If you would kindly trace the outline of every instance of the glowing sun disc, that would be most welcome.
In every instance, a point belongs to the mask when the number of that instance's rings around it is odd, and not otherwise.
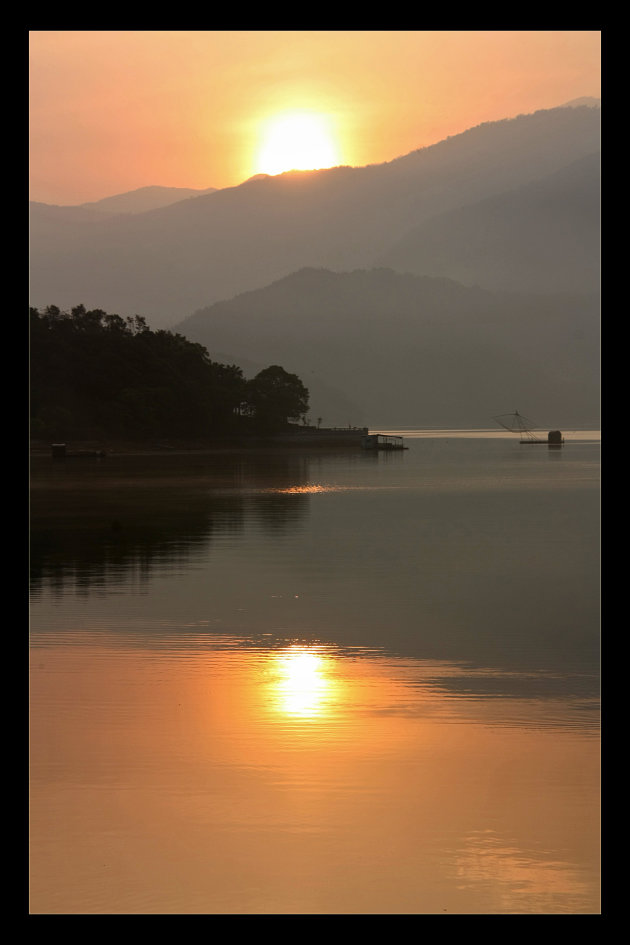
[[[277,116],[265,125],[262,144],[258,154],[257,167],[258,172],[272,175],[291,170],[308,170],[336,166],[339,162],[338,149],[330,120],[327,116],[313,113],[291,113]]]

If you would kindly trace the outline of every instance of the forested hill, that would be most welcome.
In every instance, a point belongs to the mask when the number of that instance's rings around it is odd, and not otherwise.
[[[223,435],[268,433],[285,428],[288,421],[302,419],[308,409],[308,392],[299,378],[276,364],[262,370],[251,381],[244,378],[241,367],[213,362],[204,346],[166,330],[151,331],[143,318],[137,316],[124,318],[98,310],[87,311],[81,304],[67,313],[51,305],[42,312],[31,308],[31,438],[36,439],[63,440],[126,439],[139,441],[165,437],[172,440],[201,439]]]
[[[376,428],[482,426],[497,413],[496,404],[528,404],[528,414],[538,422],[573,429],[595,429],[599,421],[600,297],[574,293],[510,293],[463,285],[449,279],[398,273],[387,268],[345,272],[308,268],[269,285],[199,311],[175,327],[187,338],[224,353],[222,358],[243,357],[259,369],[273,357],[294,369],[310,388],[312,412],[324,418],[325,425],[366,424]],[[349,415],[343,402],[338,408],[333,392],[357,405]]]

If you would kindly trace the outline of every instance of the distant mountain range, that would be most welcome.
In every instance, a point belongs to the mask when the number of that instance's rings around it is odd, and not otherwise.
[[[383,164],[256,177],[234,187],[197,194],[170,188],[148,188],[74,208],[31,203],[31,305],[70,308],[80,303],[124,315],[143,315],[152,327],[172,327],[207,346],[213,358],[255,367],[276,363],[300,375],[312,393],[312,416],[334,424],[484,424],[492,414],[518,409],[547,425],[598,424],[599,249],[600,233],[600,109],[594,100],[577,100],[562,107],[481,125]]]
[[[105,216],[128,214],[139,214],[169,206],[176,203],[215,192],[217,188],[209,188],[201,190],[155,186],[148,186],[125,193],[77,205],[53,205],[34,201],[30,203],[31,219],[35,226],[66,223],[102,222]]]
[[[597,108],[601,108],[601,100],[598,98],[585,96],[577,98],[565,103],[563,107],[579,107],[584,106]]]
[[[475,233],[474,206],[489,198],[504,195],[507,216],[501,216],[498,202],[496,225],[503,232],[508,225],[519,228],[518,193],[509,207],[509,193],[549,178],[581,159],[597,154],[600,148],[600,109],[583,106],[558,108],[485,124],[386,163],[357,168],[346,167],[265,177],[141,213],[103,214],[92,207],[52,208],[37,203],[31,206],[31,301],[36,307],[54,303],[62,308],[81,303],[121,314],[141,314],[155,327],[171,325],[202,306],[263,286],[306,266],[345,270],[395,263],[394,254],[401,249],[404,268],[434,274],[417,258],[409,261],[410,245],[417,236],[430,231],[431,220],[466,207],[468,231]],[[443,274],[449,274],[449,247],[444,245],[438,260]],[[460,267],[461,245],[454,245],[453,271]],[[479,206],[485,228],[491,220],[487,206]]]
[[[489,426],[493,415],[518,409],[544,427],[563,426],[565,430],[599,425],[599,298],[583,294],[540,295],[497,292],[463,286],[451,280],[400,274],[388,269],[358,270],[346,274],[308,267],[265,287],[203,309],[176,326],[177,331],[211,351],[221,351],[223,361],[248,364],[250,376],[264,364],[275,362],[298,374],[311,392],[311,419],[321,417],[325,425],[418,426]]]
[[[515,291],[557,292],[568,291],[596,292],[600,276],[600,155],[594,152],[542,179],[431,218],[411,230],[376,261],[380,264],[402,272],[449,277],[465,284]]]
[[[214,192],[217,188],[194,189],[189,188],[154,186],[147,186],[132,191],[102,199],[98,201],[80,204],[85,209],[93,209],[100,212],[116,214],[123,213],[141,213],[168,206],[183,200],[205,195]]]

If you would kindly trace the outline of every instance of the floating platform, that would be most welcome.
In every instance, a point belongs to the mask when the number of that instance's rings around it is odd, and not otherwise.
[[[408,448],[404,446],[403,438],[399,436],[380,434],[367,434],[362,437],[361,442],[362,448],[366,450],[403,450]]]
[[[532,432],[534,428],[534,424],[516,410],[515,413],[497,416],[493,418],[501,426],[511,432],[519,433],[520,437],[519,444],[542,444],[546,445],[550,448],[558,448],[563,446],[564,440],[561,430],[553,430],[549,432],[546,440],[541,439]]]
[[[554,431],[550,431],[546,440],[538,438],[532,435],[526,439],[520,439],[520,444],[532,444],[545,445],[551,448],[561,448],[564,444],[564,440],[561,431],[556,430]]]

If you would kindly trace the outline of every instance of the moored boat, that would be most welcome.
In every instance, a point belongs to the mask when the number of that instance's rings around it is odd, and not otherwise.
[[[549,431],[546,439],[536,435],[533,431],[534,426],[532,422],[515,410],[515,413],[496,416],[493,419],[503,427],[508,430],[519,434],[521,444],[539,444],[546,445],[551,448],[557,448],[562,447],[564,443],[564,439],[561,431],[557,430]]]

